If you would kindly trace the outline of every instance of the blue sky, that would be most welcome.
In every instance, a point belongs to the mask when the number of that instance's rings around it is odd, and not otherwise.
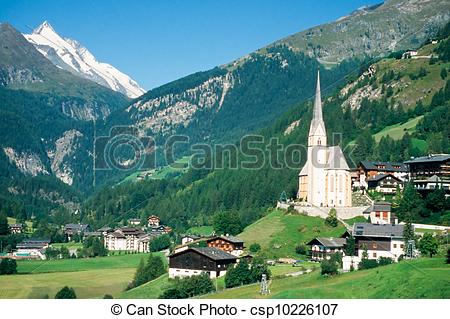
[[[110,63],[133,78],[145,89],[150,89],[189,74],[229,62],[281,38],[319,24],[332,21],[362,6],[381,2],[381,0],[215,0],[112,0],[108,1],[66,0],[0,0],[0,22],[9,22],[22,32],[28,33],[46,19],[60,35],[77,40],[91,51],[99,61]]]

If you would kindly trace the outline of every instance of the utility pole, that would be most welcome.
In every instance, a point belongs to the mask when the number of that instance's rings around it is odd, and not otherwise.
[[[95,190],[96,180],[96,124],[95,117],[94,115],[93,122],[93,187]]]
[[[267,280],[267,276],[266,274],[262,274],[261,284],[260,293],[262,295],[266,295],[270,294],[270,290],[269,289]]]

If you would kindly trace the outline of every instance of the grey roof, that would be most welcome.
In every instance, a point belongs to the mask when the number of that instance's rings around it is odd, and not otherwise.
[[[122,227],[109,234],[109,235],[113,236],[117,238],[124,238],[127,236],[140,236],[144,234],[145,234],[145,232],[138,228],[132,227]]]
[[[97,237],[102,235],[102,232],[96,231],[93,231],[89,232],[85,232],[84,235],[86,237]]]
[[[430,162],[442,162],[450,160],[450,154],[440,154],[436,155],[430,155],[416,158],[405,162],[405,164],[425,163]]]
[[[213,241],[214,240],[219,239],[219,238],[229,242],[237,244],[238,243],[244,243],[244,241],[238,238],[233,236],[228,236],[223,235],[219,236],[213,237],[207,240],[207,242]]]
[[[12,228],[23,228],[23,225],[21,224],[10,224],[9,227]]]
[[[201,236],[190,234],[185,234],[187,235],[183,235],[182,238],[190,238],[194,240],[196,240],[202,238]]]
[[[359,163],[365,168],[371,170],[380,170],[390,172],[407,172],[409,171],[407,166],[403,163],[397,162],[386,162],[372,161],[364,160]],[[385,168],[379,168],[376,166],[385,166]]]
[[[396,180],[400,181],[401,180],[391,174],[378,174],[376,175],[371,177],[367,179],[367,182],[371,181],[375,181],[377,182],[387,177],[390,177]]]
[[[381,212],[379,211],[387,212],[391,211],[391,203],[387,202],[375,202],[375,203],[364,211],[365,213],[376,212]]]
[[[16,248],[20,249],[21,248],[26,248],[30,249],[34,248],[37,249],[41,249],[46,246],[50,243],[50,240],[32,239],[28,239],[30,240],[25,240],[21,242],[16,245]]]
[[[336,238],[332,237],[328,238],[324,237],[318,237],[309,242],[308,245],[314,244],[312,243],[315,241],[317,241],[323,245],[323,246],[333,248],[339,247],[343,247],[344,246],[346,242],[346,238]]]
[[[237,257],[217,248],[211,247],[194,247],[189,249],[197,252],[213,260],[235,260],[238,258]]]
[[[403,237],[403,232],[404,226],[402,225],[382,224],[384,225],[365,223],[355,223],[353,227],[353,236],[373,237],[399,237]]]
[[[67,229],[80,230],[84,230],[90,226],[87,224],[66,224],[65,227],[66,231]]]

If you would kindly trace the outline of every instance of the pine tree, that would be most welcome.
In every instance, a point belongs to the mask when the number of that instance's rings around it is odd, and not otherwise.
[[[73,288],[68,288],[70,287],[65,286],[55,295],[55,299],[75,299],[77,298],[75,292]]]
[[[337,213],[335,208],[331,208],[329,212],[329,214],[327,218],[325,219],[325,223],[330,226],[333,227],[337,227],[338,225]]]
[[[411,222],[411,215],[409,212],[406,217],[405,222],[403,233],[404,241],[404,249],[405,255],[408,251],[409,243],[410,240],[415,240],[414,229]]]
[[[9,233],[9,228],[7,218],[5,215],[0,215],[0,235],[8,235]]]
[[[441,70],[440,75],[441,79],[445,80],[447,76],[447,71],[445,67],[444,66]]]
[[[136,271],[132,284],[129,288],[132,288],[137,287],[141,285],[146,282],[145,269],[145,265],[144,258],[141,258],[140,262]]]
[[[354,237],[351,234],[350,237],[347,238],[345,249],[345,254],[348,256],[354,256],[355,252],[356,245]]]
[[[283,191],[280,196],[279,200],[281,201],[279,202],[283,202],[283,203],[287,201],[287,196],[285,191]]]

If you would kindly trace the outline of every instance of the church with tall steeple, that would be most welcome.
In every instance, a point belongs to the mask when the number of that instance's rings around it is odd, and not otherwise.
[[[320,74],[318,70],[317,77],[317,82],[315,99],[313,111],[313,117],[310,126],[308,141],[307,161],[299,174],[299,188],[297,198],[314,206],[323,207],[347,207],[352,206],[351,194],[352,196],[350,170],[340,146],[327,146],[327,137],[325,125],[323,120],[320,84]]]

